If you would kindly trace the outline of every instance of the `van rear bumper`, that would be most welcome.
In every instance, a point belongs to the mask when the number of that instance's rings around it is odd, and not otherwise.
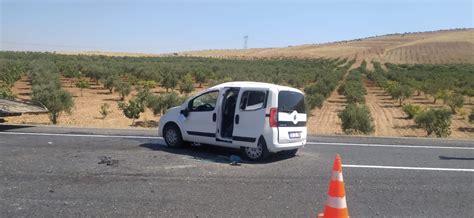
[[[274,143],[272,143],[269,145],[267,145],[268,150],[271,152],[277,152],[287,150],[298,149],[304,147],[306,143],[306,138],[305,140],[297,142],[287,143],[281,143],[281,144],[274,141]]]

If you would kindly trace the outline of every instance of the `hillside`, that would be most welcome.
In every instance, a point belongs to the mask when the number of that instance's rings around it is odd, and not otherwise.
[[[182,55],[212,57],[229,58],[234,57],[245,58],[260,57],[287,57],[310,58],[331,57],[329,58],[341,57],[356,58],[359,64],[363,59],[370,60],[375,60],[383,63],[387,62],[401,64],[412,64],[416,63],[433,64],[456,63],[474,63],[474,29],[465,29],[463,30],[450,30],[418,33],[396,34],[345,41],[321,44],[316,44],[296,46],[281,48],[236,49],[232,50],[210,50],[186,52],[178,53]]]

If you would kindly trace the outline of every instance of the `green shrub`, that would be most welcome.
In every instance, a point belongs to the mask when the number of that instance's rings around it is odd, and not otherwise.
[[[334,88],[333,86],[332,88],[332,84],[329,84],[322,81],[318,81],[320,82],[314,83],[309,85],[304,88],[304,92],[309,95],[318,94],[322,95],[323,96],[328,97],[331,93]]]
[[[219,79],[211,80],[209,84],[210,87],[224,83],[233,81],[233,79],[229,77],[223,77],[225,78]]]
[[[178,79],[176,75],[177,74],[171,73],[164,73],[162,76],[161,84],[166,90],[167,93],[171,88],[173,90],[178,84]]]
[[[53,124],[57,124],[58,119],[62,112],[70,113],[72,108],[73,108],[74,104],[73,98],[71,94],[59,87],[53,82],[48,84],[44,84],[34,85],[32,89],[32,100],[40,103],[44,105],[49,111],[49,116],[50,120]]]
[[[316,107],[321,108],[325,99],[325,97],[320,94],[314,94],[312,95],[306,95],[305,98],[306,108],[307,106],[307,112],[311,111],[313,109]]]
[[[392,98],[395,99],[399,100],[399,105],[401,106],[404,100],[410,98],[413,92],[413,90],[407,85],[403,85],[395,84],[388,89],[388,91]]]
[[[438,137],[448,137],[451,133],[451,128],[450,130],[451,120],[452,116],[450,111],[445,109],[431,109],[421,113],[415,118],[415,122],[419,128],[423,128],[427,133],[429,137],[433,132]]]
[[[123,102],[119,102],[118,105],[120,110],[122,110],[124,114],[127,118],[132,119],[132,126],[134,123],[135,119],[137,119],[140,117],[140,113],[143,113],[144,111],[144,107],[142,103],[136,99],[134,100],[130,100],[128,104]]]
[[[15,99],[15,96],[7,84],[0,80],[0,99],[4,99],[13,100]]]
[[[139,82],[138,80],[138,85],[144,89],[150,90],[151,89],[156,87],[156,82],[152,80],[140,80]]]
[[[453,95],[448,95],[448,97],[446,97],[445,102],[451,109],[451,112],[454,114],[456,114],[457,110],[458,109],[463,107],[464,103],[464,96],[460,94],[451,94]]]
[[[122,102],[124,100],[126,96],[127,96],[131,93],[132,89],[131,84],[127,82],[119,81],[115,89],[119,94],[121,98]]]
[[[101,105],[100,110],[100,114],[102,115],[102,119],[105,119],[108,115],[110,113],[109,108],[110,108],[109,104],[105,103]]]
[[[192,78],[193,77],[189,74],[186,74],[181,80],[179,86],[180,93],[185,93],[186,95],[190,93],[194,90],[194,84]]]
[[[120,81],[120,79],[115,75],[111,75],[113,76],[109,76],[102,80],[102,82],[105,88],[109,90],[110,94],[112,94],[114,89],[115,88],[119,85]]]
[[[358,133],[368,134],[374,131],[374,127],[372,124],[372,118],[370,114],[369,109],[364,105],[348,104],[345,109],[338,114],[338,115],[342,122],[342,127],[343,131],[347,134]]]
[[[202,71],[197,71],[194,75],[196,81],[199,85],[199,88],[201,88],[203,83],[206,83],[208,79],[208,73],[206,73]]]
[[[138,91],[136,96],[136,100],[142,103],[142,104],[146,104],[150,99],[152,95],[152,94],[149,89],[141,87],[138,87],[137,90]]]
[[[90,85],[88,80],[84,78],[82,78],[77,82],[75,83],[77,84],[75,84],[77,88],[80,88],[81,94],[81,98],[83,95],[83,89],[86,88],[90,88]]]
[[[186,97],[181,97],[174,92],[173,92],[161,95],[158,96],[154,95],[150,97],[147,103],[147,107],[153,111],[154,115],[160,115],[166,110],[172,107],[178,106],[182,104],[186,99]]]
[[[359,84],[353,83],[352,82],[347,84],[345,91],[345,96],[348,103],[365,103],[365,97],[366,91],[364,87]]]
[[[411,104],[405,104],[402,109],[406,113],[408,117],[406,118],[411,119],[412,119],[416,117],[418,114],[422,112],[422,108],[420,106]]]

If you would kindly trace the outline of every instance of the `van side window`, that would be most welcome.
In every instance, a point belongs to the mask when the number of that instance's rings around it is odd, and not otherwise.
[[[266,94],[264,91],[245,91],[242,95],[240,105],[240,109],[243,110],[247,111],[256,110],[263,108],[265,100]]]
[[[219,91],[213,91],[211,92],[205,93],[195,98],[189,102],[189,110],[193,112],[212,111],[214,110],[217,102],[218,95]]]

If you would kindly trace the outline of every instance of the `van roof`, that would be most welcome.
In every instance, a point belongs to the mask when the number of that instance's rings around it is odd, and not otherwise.
[[[301,93],[303,92],[299,90],[291,87],[284,86],[273,84],[260,82],[242,81],[236,81],[234,82],[228,82],[217,85],[211,88],[221,89],[219,88],[228,87],[238,87],[257,88],[271,88],[279,90],[286,90],[293,91]]]

